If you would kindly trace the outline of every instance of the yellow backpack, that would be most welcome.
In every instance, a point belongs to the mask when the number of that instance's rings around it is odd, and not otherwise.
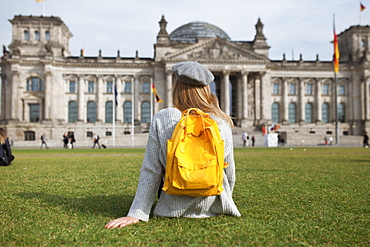
[[[223,191],[222,185],[223,181],[223,170],[229,164],[224,162],[224,142],[221,137],[217,123],[201,110],[196,108],[191,108],[182,112],[182,117],[176,126],[172,135],[171,139],[167,141],[167,159],[165,177],[163,189],[167,194],[176,195],[199,196],[204,197],[218,195]]]

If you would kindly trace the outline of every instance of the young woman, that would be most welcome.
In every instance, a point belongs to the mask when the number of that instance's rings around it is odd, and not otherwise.
[[[146,152],[142,166],[137,191],[133,202],[127,216],[110,221],[105,227],[108,229],[119,227],[119,228],[142,221],[148,221],[150,212],[158,189],[164,177],[167,151],[167,140],[171,138],[172,133],[176,125],[181,118],[182,112],[189,108],[198,108],[205,112],[210,114],[213,119],[217,121],[219,128],[221,132],[221,136],[225,143],[225,162],[229,163],[228,167],[224,169],[223,192],[217,196],[202,197],[178,196],[167,194],[162,191],[154,211],[154,216],[165,217],[178,217],[201,218],[215,216],[223,214],[235,216],[241,216],[232,198],[232,193],[235,182],[235,166],[233,154],[233,144],[231,128],[233,124],[229,116],[224,113],[219,107],[217,98],[211,92],[209,84],[215,79],[212,73],[204,66],[196,62],[187,61],[176,64],[172,67],[173,71],[176,76],[173,86],[173,103],[175,108],[169,108],[161,110],[154,116],[150,128],[148,142],[146,148]]]
[[[14,156],[12,154],[10,144],[5,132],[4,129],[0,128],[0,166],[6,166],[10,165],[13,160],[14,160]]]

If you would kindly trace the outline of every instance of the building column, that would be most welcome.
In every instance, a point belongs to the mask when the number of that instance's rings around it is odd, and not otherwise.
[[[349,121],[351,125],[354,122],[355,118],[355,112],[354,101],[356,97],[354,94],[355,94],[355,89],[354,91],[355,85],[353,84],[355,84],[354,80],[350,80],[349,85],[349,101],[348,110],[349,108],[348,123]],[[353,134],[352,132],[351,134]]]
[[[322,96],[321,98],[322,90],[322,85],[319,79],[317,77],[315,85],[315,100],[316,104],[314,106],[314,116],[316,124],[318,124],[322,123]]]
[[[1,94],[1,102],[0,119],[6,119],[5,110],[5,105],[8,105],[5,103],[6,97],[6,85],[8,84],[7,81],[7,76],[5,74],[1,74],[1,86],[0,90]]]
[[[289,118],[288,113],[288,94],[289,90],[288,85],[288,79],[286,78],[282,78],[282,103],[281,107],[282,115],[282,124],[287,124],[289,123],[288,118]]]
[[[242,74],[242,119],[247,119],[248,117],[248,76],[249,72],[245,71],[243,71]]]
[[[365,132],[369,132],[370,130],[370,78],[366,78],[364,87],[364,100],[365,118],[364,116],[365,121],[364,125],[364,130]],[[347,110],[346,111],[347,113]]]
[[[139,103],[140,85],[140,81],[138,76],[136,75],[134,75],[134,81],[133,85],[134,89],[134,99],[135,99],[133,103],[134,105],[134,110],[133,114],[134,120],[139,120]]]
[[[335,121],[335,116],[336,116],[335,112],[336,108],[335,103],[335,84],[334,77],[331,83],[331,87],[330,104],[330,122]]]
[[[243,87],[242,83],[242,79],[240,75],[237,76],[236,85],[236,122],[236,126],[241,126],[243,115],[243,111],[242,107],[243,103],[243,97],[242,93],[243,93],[242,87]]]
[[[257,121],[256,123],[257,125],[261,124],[261,88],[261,82],[260,75],[255,76],[255,89],[254,87],[255,96],[254,94],[255,100],[255,120]]]
[[[230,82],[229,78],[230,74],[230,71],[223,71],[223,80],[222,84],[221,97],[223,105],[223,109],[226,114],[229,115],[230,115]]]
[[[364,118],[366,122],[370,120],[370,78],[366,78],[365,82],[365,86],[364,91],[365,93],[364,98],[365,116]]]
[[[104,113],[105,105],[103,101],[103,97],[104,87],[103,79],[102,75],[98,75],[97,78],[97,85],[96,87],[97,89],[95,93],[96,95],[97,118],[97,122],[99,121],[104,122],[105,118],[104,119],[105,114]]]
[[[12,75],[11,82],[7,82],[11,85],[11,97],[9,98],[8,99],[6,103],[10,103],[10,107],[4,107],[7,108],[6,113],[8,119],[13,120],[20,120],[21,112],[19,94],[19,85],[21,85],[20,78],[20,73],[17,71],[12,71]],[[29,121],[29,120],[30,119],[26,120]]]
[[[271,79],[270,75],[266,72],[260,72],[260,98],[261,102],[260,104],[261,114],[261,118],[263,122],[267,122],[267,121],[271,120],[271,106],[272,102],[271,101],[271,97],[265,97],[267,91],[270,96],[272,91],[271,86]]]
[[[172,70],[167,70],[166,73],[166,85],[165,89],[166,95],[166,107],[169,108],[173,107],[172,96]]]
[[[304,93],[304,82],[302,78],[299,78],[299,86],[298,90],[299,94],[298,99],[298,111],[299,115],[298,122],[300,124],[304,124],[305,122],[305,110]]]
[[[45,71],[45,89],[44,114],[44,118],[41,117],[40,119],[42,120],[46,120],[50,121],[52,118],[52,113],[53,109],[52,102],[53,97],[52,82],[52,72],[50,71]],[[40,108],[41,110],[41,107]]]
[[[115,82],[117,90],[117,107],[113,101],[114,106],[116,109],[115,115],[116,121],[119,121],[123,122],[123,103],[121,100],[121,93],[123,89],[122,88],[122,82],[121,78],[116,75],[114,81],[115,79]]]
[[[86,116],[85,111],[86,107],[84,98],[85,84],[84,75],[78,75],[78,100],[77,98],[78,106],[78,121],[83,122],[85,122]]]

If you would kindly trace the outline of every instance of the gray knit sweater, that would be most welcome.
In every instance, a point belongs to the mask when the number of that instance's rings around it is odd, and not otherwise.
[[[174,129],[177,123],[181,118],[181,112],[175,108],[167,108],[160,111],[154,115],[150,129],[146,151],[141,170],[139,182],[136,194],[133,202],[129,211],[128,216],[134,217],[144,221],[148,221],[150,212],[165,170],[167,150],[167,140],[171,138]],[[215,216],[222,214],[237,216],[241,216],[232,198],[232,193],[235,182],[235,166],[233,154],[233,143],[231,130],[228,124],[220,119],[215,119],[218,123],[221,135],[225,143],[225,162],[229,163],[228,167],[224,169],[224,178],[223,185],[224,191],[218,196],[201,197],[179,196],[170,195],[162,191],[161,195],[154,210],[154,215],[164,217],[182,217],[199,218]]]

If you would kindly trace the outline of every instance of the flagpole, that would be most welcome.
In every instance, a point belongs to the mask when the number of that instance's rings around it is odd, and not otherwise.
[[[43,16],[45,16],[45,1],[43,1]]]
[[[360,20],[359,21],[359,25],[361,25],[362,21],[362,13],[366,8],[362,3],[361,1],[359,2],[360,6],[360,11],[359,16]]]
[[[338,107],[338,102],[337,85],[337,72],[335,72],[334,75],[334,84],[335,90],[334,88],[335,100],[335,124],[336,144],[340,143],[339,142],[339,130]]]
[[[334,42],[334,54],[333,58],[334,72],[334,101],[335,107],[334,105],[335,115],[335,134],[336,139],[335,141],[337,145],[339,142],[339,135],[338,106],[337,84],[337,74],[339,70],[339,52],[338,41],[336,32],[335,27],[335,14],[333,14],[333,22]]]
[[[131,131],[132,143],[132,147],[136,146],[135,145],[134,140],[134,115],[135,117],[134,110],[135,100],[134,91],[135,93],[134,77],[132,77],[132,114],[131,112],[132,116],[132,123],[131,121],[132,126]]]
[[[154,109],[153,109],[154,107],[154,102],[153,91],[152,86],[153,88],[153,81],[151,77],[150,83],[151,81],[150,96],[150,125],[152,122],[153,115]]]
[[[113,100],[112,104],[113,110],[113,119],[112,124],[113,122],[112,126],[113,125],[112,127],[113,131],[112,135],[113,141],[113,147],[115,147],[115,120],[116,104],[116,97],[115,93],[116,87],[116,80],[114,76],[113,79],[113,88],[112,92],[113,96]]]
[[[359,17],[359,24],[361,27],[362,19],[362,7],[361,9],[362,4],[360,0],[360,4]]]

